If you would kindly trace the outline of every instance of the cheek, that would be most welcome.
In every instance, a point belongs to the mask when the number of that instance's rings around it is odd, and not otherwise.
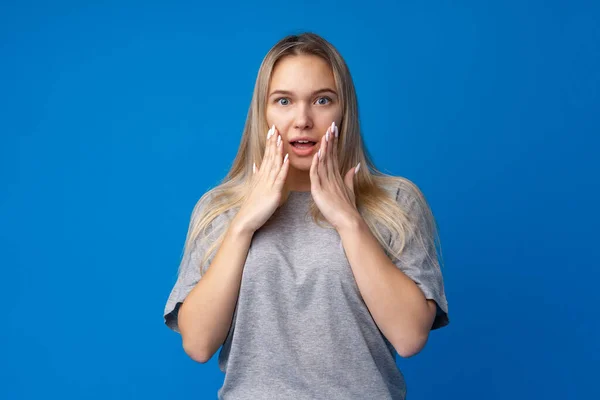
[[[342,115],[342,111],[341,107],[337,106],[333,111],[332,119],[336,121],[336,125],[339,125],[340,121],[341,123]]]
[[[277,128],[283,129],[288,122],[289,117],[286,117],[286,114],[274,108],[267,108],[266,114],[267,124],[270,128],[274,124]]]
[[[267,108],[266,111],[266,120],[267,124],[269,127],[274,123],[273,120],[274,119],[272,110],[269,108]]]
[[[341,110],[337,109],[331,109],[323,110],[315,115],[315,121],[317,126],[323,128],[320,130],[326,130],[331,124],[334,120],[337,126],[341,121]]]

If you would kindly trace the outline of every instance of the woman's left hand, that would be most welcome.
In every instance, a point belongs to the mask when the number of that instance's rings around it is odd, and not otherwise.
[[[360,217],[356,204],[353,181],[355,175],[360,167],[360,163],[355,167],[350,169],[342,180],[339,168],[337,151],[338,135],[338,129],[333,122],[321,140],[320,149],[313,158],[310,170],[311,192],[315,202],[321,212],[331,225],[338,230],[352,223],[353,219]]]

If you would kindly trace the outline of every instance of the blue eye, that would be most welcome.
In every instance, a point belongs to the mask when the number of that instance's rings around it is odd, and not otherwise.
[[[331,101],[332,100],[328,97],[320,97],[317,101],[318,104],[321,105],[325,105],[330,103]],[[326,100],[326,102],[321,101],[323,100]]]
[[[280,98],[276,100],[280,105],[284,105],[284,106],[289,104],[289,99],[287,98]]]

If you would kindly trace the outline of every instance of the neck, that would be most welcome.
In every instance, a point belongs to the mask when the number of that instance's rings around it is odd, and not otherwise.
[[[310,175],[308,170],[299,170],[290,165],[286,179],[285,190],[288,191],[311,191],[311,186]]]

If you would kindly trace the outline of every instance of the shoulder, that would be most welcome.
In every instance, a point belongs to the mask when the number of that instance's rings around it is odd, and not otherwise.
[[[416,229],[420,229],[424,232],[433,232],[435,229],[435,219],[430,206],[424,194],[418,185],[410,179],[400,176],[386,176],[383,180],[383,186],[389,195],[394,199],[396,204],[404,215],[404,221],[411,232]]]
[[[201,225],[207,227],[212,227],[218,220],[214,215],[214,209],[217,204],[215,201],[215,193],[214,188],[205,192],[196,202],[192,210],[190,220],[190,226],[197,226]]]
[[[192,223],[198,224],[205,226],[211,230],[218,230],[227,226],[228,222],[236,212],[232,207],[232,203],[225,193],[217,186],[205,192],[196,203],[193,209],[191,217]]]
[[[380,188],[384,190],[388,195],[404,208],[411,208],[425,200],[424,194],[416,183],[405,177],[388,175],[378,178]]]

